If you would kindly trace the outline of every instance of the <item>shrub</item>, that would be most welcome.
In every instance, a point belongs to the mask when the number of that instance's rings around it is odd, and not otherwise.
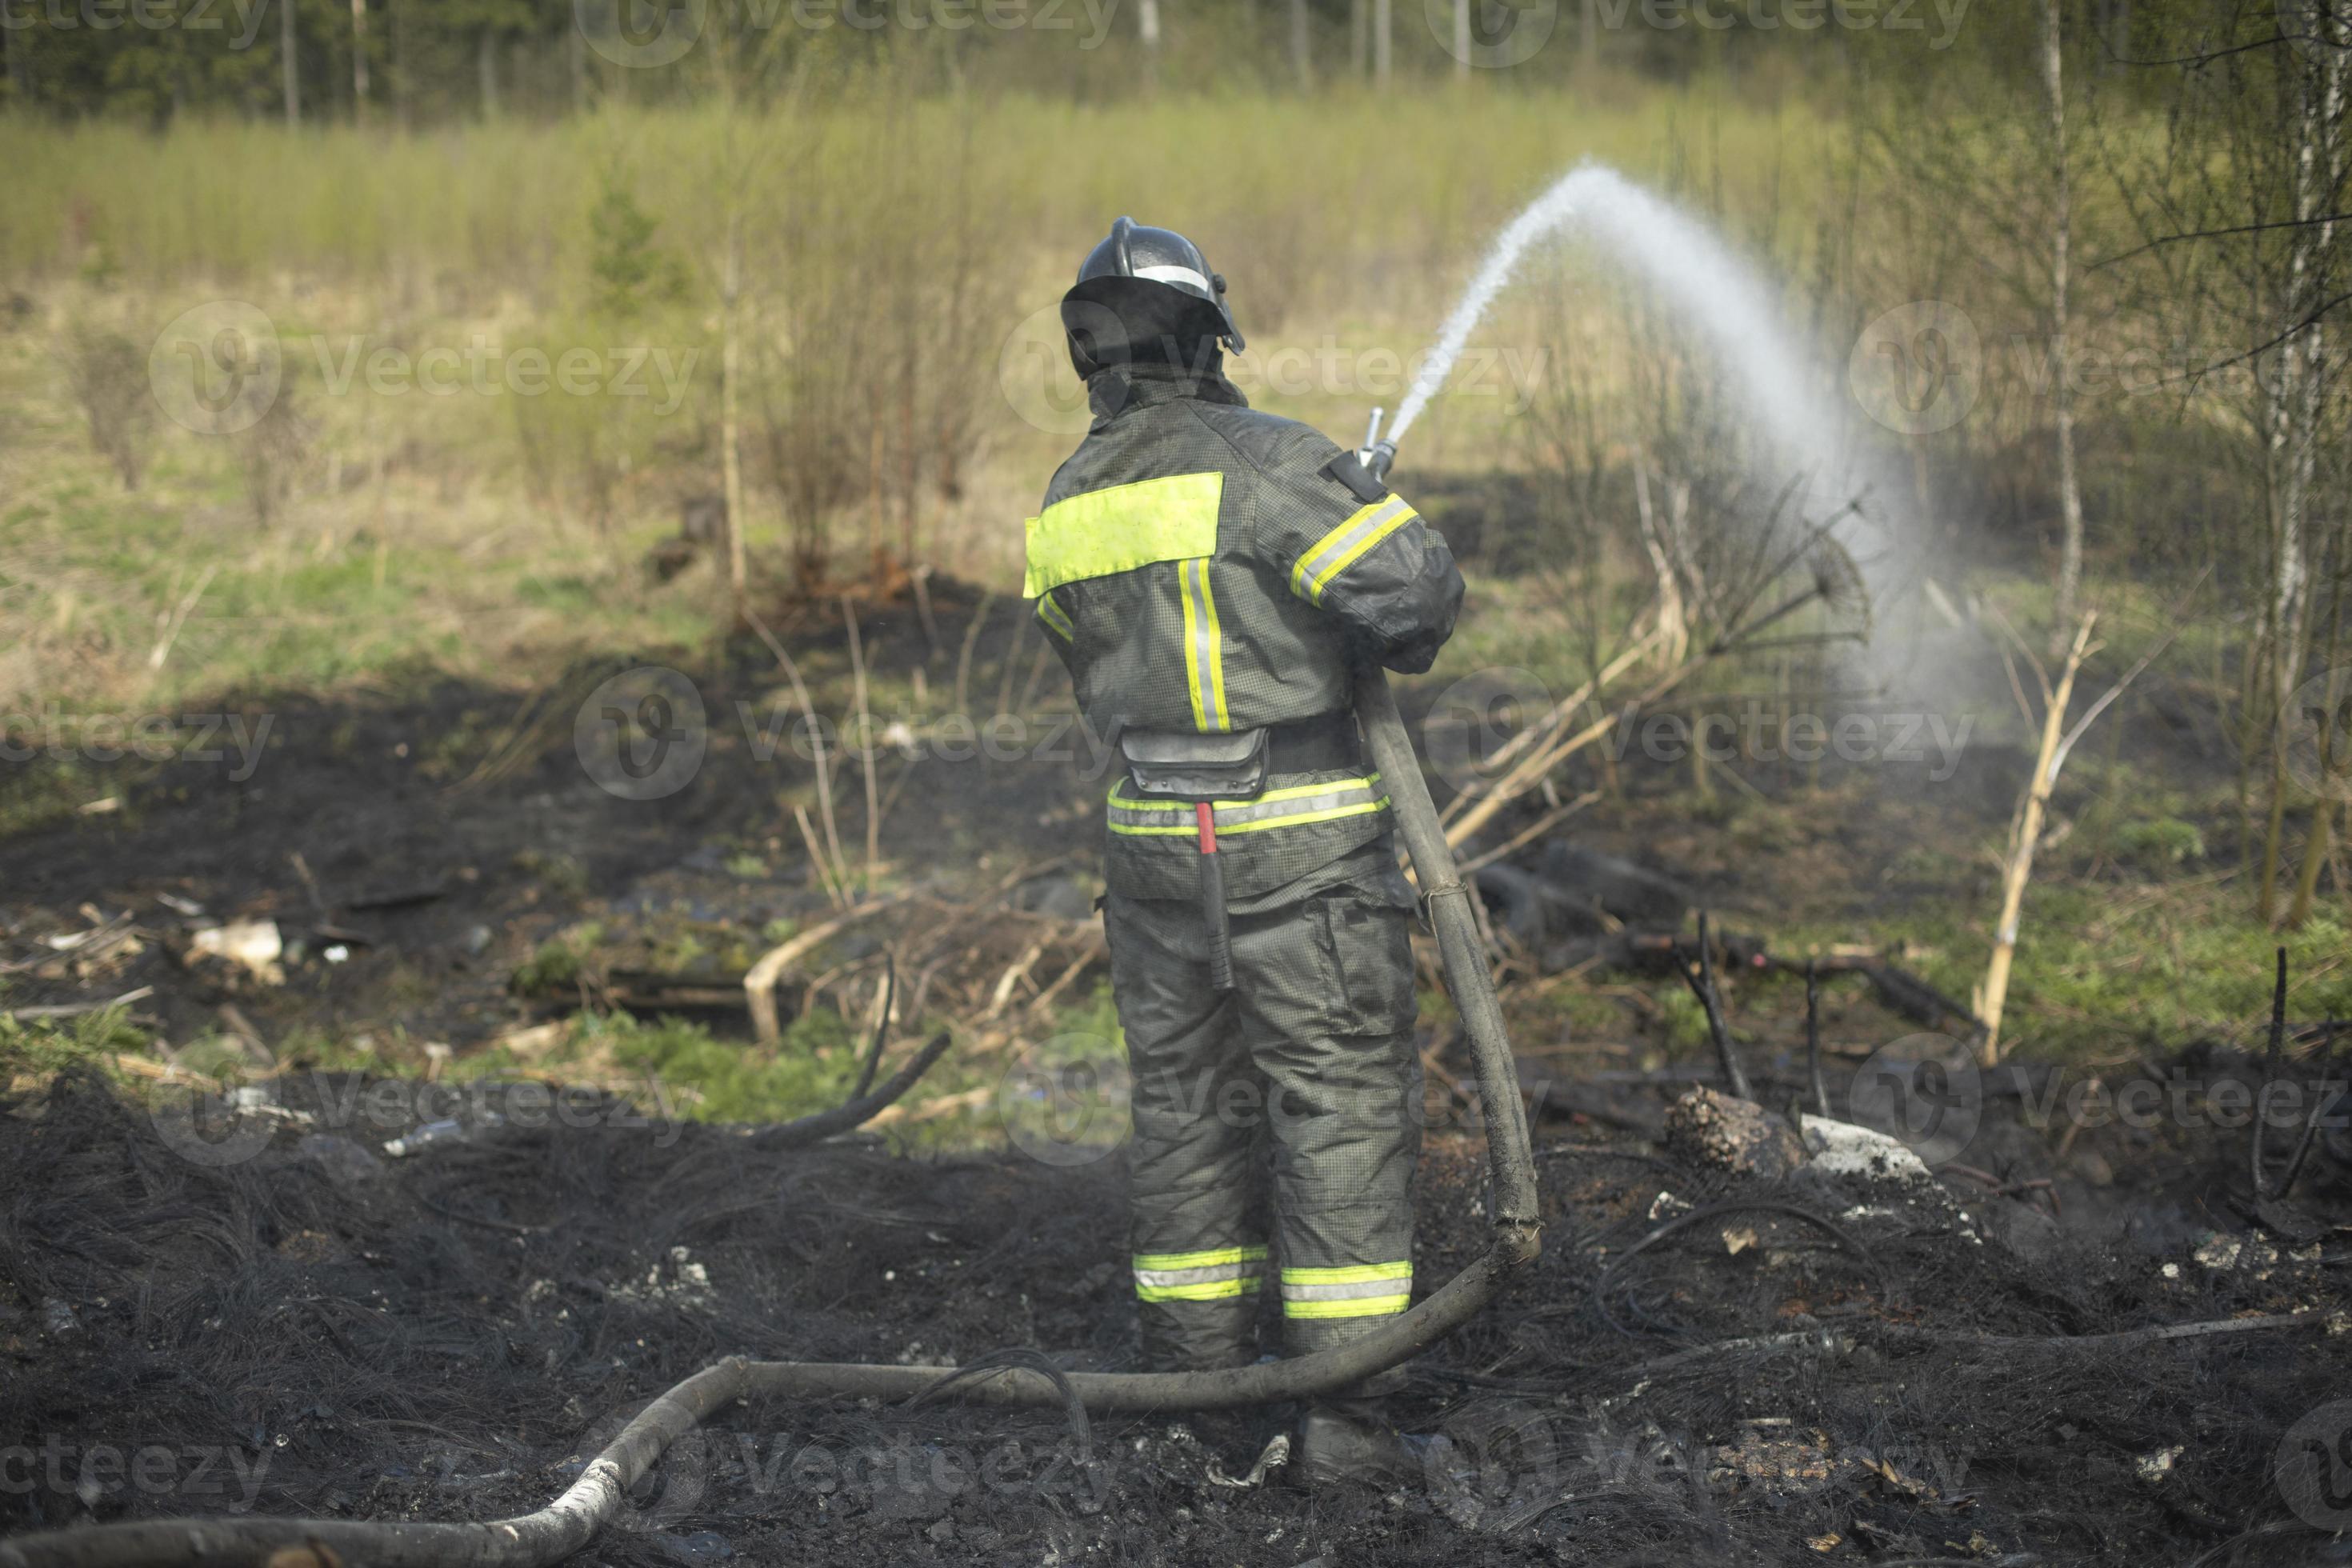
[[[72,390],[86,416],[93,447],[113,464],[126,489],[137,489],[152,437],[155,407],[150,394],[146,356],[131,340],[117,331],[84,321],[70,328],[62,353]]]

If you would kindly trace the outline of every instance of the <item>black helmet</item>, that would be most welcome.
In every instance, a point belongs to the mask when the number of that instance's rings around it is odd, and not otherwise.
[[[1080,374],[1130,357],[1151,357],[1147,345],[1198,343],[1212,340],[1236,353],[1245,345],[1224,298],[1226,285],[1191,240],[1171,230],[1138,225],[1130,216],[1121,216],[1081,264],[1076,286],[1065,296],[1061,312]]]

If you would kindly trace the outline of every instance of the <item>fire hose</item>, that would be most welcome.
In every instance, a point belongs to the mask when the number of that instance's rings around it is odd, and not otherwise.
[[[1391,690],[1380,669],[1365,664],[1355,677],[1355,710],[1427,904],[1449,986],[1472,1047],[1488,1142],[1493,1231],[1489,1247],[1422,1302],[1344,1345],[1297,1357],[1222,1370],[1148,1373],[1071,1373],[1057,1379],[1025,1365],[950,1373],[918,1367],[724,1359],[691,1375],[649,1403],[553,1502],[531,1513],[481,1523],[380,1522],[317,1519],[174,1519],[132,1521],[39,1533],[0,1543],[0,1568],[128,1568],[131,1565],[251,1564],[263,1568],[443,1568],[467,1564],[514,1568],[558,1563],[584,1547],[673,1442],[728,1405],[751,1397],[910,1399],[940,1393],[967,1403],[995,1406],[1062,1407],[1073,1394],[1088,1412],[1224,1409],[1311,1398],[1343,1389],[1402,1363],[1461,1326],[1496,1296],[1506,1278],[1539,1251],[1539,1213],[1528,1131],[1504,1025],[1468,900]],[[1372,467],[1383,473],[1394,447],[1374,454]]]

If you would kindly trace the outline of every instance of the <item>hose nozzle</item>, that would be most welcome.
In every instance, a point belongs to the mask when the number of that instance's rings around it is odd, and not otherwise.
[[[1384,480],[1396,454],[1395,443],[1381,438],[1380,434],[1384,410],[1377,406],[1371,411],[1363,446],[1357,453],[1358,460],[1378,479]]]

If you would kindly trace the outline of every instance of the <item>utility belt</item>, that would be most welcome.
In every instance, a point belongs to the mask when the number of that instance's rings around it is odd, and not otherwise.
[[[1222,992],[1234,986],[1227,901],[1217,847],[1218,831],[1252,831],[1379,808],[1375,781],[1364,779],[1266,793],[1269,776],[1357,770],[1360,767],[1360,743],[1352,712],[1345,711],[1242,731],[1206,733],[1128,730],[1118,739],[1129,774],[1109,803],[1113,833],[1193,836],[1198,847],[1202,911],[1209,933],[1212,984]],[[1191,805],[1189,826],[1180,812]]]

